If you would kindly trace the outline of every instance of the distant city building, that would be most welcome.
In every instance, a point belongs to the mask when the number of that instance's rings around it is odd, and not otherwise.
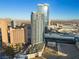
[[[44,19],[45,23],[45,27],[46,26],[48,25],[49,17],[49,5],[47,4],[38,4],[37,10],[38,8],[37,12],[38,12],[44,13],[45,21]]]
[[[75,26],[67,25],[63,25],[61,29],[57,30],[60,32],[62,32],[73,33],[78,31],[78,30]]]
[[[16,27],[16,22],[12,20],[11,23],[11,27],[14,28]]]
[[[43,43],[43,38],[44,26],[44,14],[39,12],[32,12],[31,18],[32,26],[32,44],[41,43]]]

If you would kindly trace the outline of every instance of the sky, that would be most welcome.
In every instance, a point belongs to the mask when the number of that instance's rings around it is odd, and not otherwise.
[[[42,3],[48,3],[49,5],[49,18],[51,19],[55,19],[59,20],[57,19],[68,20],[75,19],[79,19],[79,0],[0,0],[0,18],[5,18],[20,19],[30,19],[31,17],[31,13],[32,11],[36,11],[37,9],[37,4]]]

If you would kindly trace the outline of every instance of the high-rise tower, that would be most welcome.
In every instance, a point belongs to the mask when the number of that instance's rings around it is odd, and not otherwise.
[[[43,38],[44,26],[44,14],[39,12],[32,12],[31,18],[32,24],[32,44],[43,43]]]
[[[32,25],[31,23],[32,27],[32,38],[31,36],[32,40],[31,41],[32,45],[30,49],[32,50],[28,50],[32,52],[31,53],[41,52],[44,48],[45,44],[44,43],[44,35],[45,27],[47,27],[48,23],[49,15],[48,8],[48,4],[38,4],[38,8],[36,12],[32,12],[31,17],[31,21]],[[40,55],[42,55],[41,53]]]
[[[49,18],[49,5],[45,3],[46,4],[38,4],[37,8],[37,12],[45,13],[44,14],[44,19],[45,17],[44,23],[45,21],[45,26],[49,25],[48,24]]]

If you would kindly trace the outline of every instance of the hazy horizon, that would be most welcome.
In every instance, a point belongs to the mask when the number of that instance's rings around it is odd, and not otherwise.
[[[48,20],[59,21],[79,21],[79,19],[50,19]],[[16,19],[10,18],[0,18],[0,21],[2,19],[6,20],[4,19],[9,20],[16,20],[16,21],[20,20],[23,21],[21,20],[27,21],[31,21],[31,19],[22,19],[14,18]]]

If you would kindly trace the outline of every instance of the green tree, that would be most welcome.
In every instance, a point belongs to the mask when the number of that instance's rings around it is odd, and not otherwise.
[[[17,52],[20,52],[22,49],[22,44],[18,43],[20,44],[16,44],[16,48]]]
[[[9,59],[13,59],[13,58],[15,54],[14,49],[12,47],[8,47],[5,49],[5,53],[8,57],[9,55]]]

